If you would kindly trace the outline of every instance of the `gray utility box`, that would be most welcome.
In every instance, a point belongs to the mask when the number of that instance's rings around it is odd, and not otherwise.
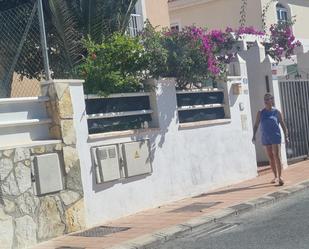
[[[120,179],[121,175],[120,174],[120,168],[118,150],[117,145],[107,145],[109,146],[104,146],[96,148],[95,147],[96,159],[97,166],[96,175],[97,183],[107,182],[116,180]]]
[[[36,191],[37,195],[42,195],[50,193],[57,192],[63,190],[63,183],[62,172],[59,160],[58,153],[50,153],[52,154],[39,155],[34,157],[34,173],[36,185]]]
[[[152,169],[150,159],[150,145],[149,140],[145,140],[141,141],[133,142],[122,144],[122,150],[124,162],[125,167],[124,168],[126,177],[131,177],[141,175],[148,174],[152,172]]]

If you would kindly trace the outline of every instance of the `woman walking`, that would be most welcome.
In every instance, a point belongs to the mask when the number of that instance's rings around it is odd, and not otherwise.
[[[261,136],[262,144],[264,145],[270,162],[271,168],[274,174],[274,178],[270,183],[274,183],[278,182],[279,186],[282,186],[284,183],[282,176],[282,166],[280,152],[281,138],[281,134],[279,124],[280,124],[284,132],[286,142],[289,142],[288,131],[284,122],[280,111],[273,107],[273,96],[268,93],[264,95],[264,101],[265,107],[257,113],[256,121],[254,127],[253,136],[252,141],[255,142],[256,138],[256,133],[260,123],[261,125]]]

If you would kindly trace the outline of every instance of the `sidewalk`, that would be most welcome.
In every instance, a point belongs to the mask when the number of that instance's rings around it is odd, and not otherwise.
[[[247,211],[261,205],[274,203],[275,200],[309,187],[309,161],[304,161],[291,166],[283,172],[285,182],[285,186],[279,187],[269,183],[273,176],[268,173],[244,182],[219,189],[215,191],[179,201],[153,209],[138,213],[134,215],[119,219],[107,224],[102,224],[102,226],[108,226],[126,228],[130,228],[124,231],[110,234],[103,237],[85,237],[68,235],[37,245],[32,249],[68,249],[71,247],[86,249],[99,249],[114,248],[129,249],[146,248],[145,245],[153,245],[161,243],[176,236],[178,234],[190,231],[198,226],[205,225],[211,222],[215,222],[221,218],[237,214],[243,211]],[[155,246],[151,248],[159,248]]]

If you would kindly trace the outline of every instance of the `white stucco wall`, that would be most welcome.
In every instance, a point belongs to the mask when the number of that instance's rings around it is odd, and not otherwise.
[[[204,127],[195,127],[184,129],[179,128],[176,106],[176,95],[174,81],[158,81],[154,97],[156,104],[153,108],[158,118],[159,129],[142,133],[136,136],[124,136],[116,138],[105,138],[89,141],[87,127],[83,97],[82,85],[70,85],[73,100],[74,116],[74,124],[78,135],[77,142],[77,148],[79,152],[81,163],[87,221],[88,225],[92,225],[124,216],[146,209],[186,197],[203,193],[215,188],[255,177],[257,173],[254,145],[251,143],[252,131],[249,95],[245,94],[239,96],[233,95],[231,87],[232,82],[224,83],[229,93],[228,101],[230,106],[231,122],[227,124],[221,124]],[[114,144],[133,141],[150,138],[153,174],[142,177],[136,177],[116,182],[97,185],[95,181],[90,150],[91,146]],[[241,114],[247,116],[247,130],[242,128]],[[240,111],[239,104],[244,104],[244,110]],[[234,78],[234,81],[239,82],[240,78]]]
[[[306,75],[309,71],[309,50],[306,49],[305,46],[302,46],[296,49],[297,63],[298,69],[300,74]]]
[[[308,52],[309,50],[309,39],[300,39],[298,40],[302,43],[303,49],[304,52]]]

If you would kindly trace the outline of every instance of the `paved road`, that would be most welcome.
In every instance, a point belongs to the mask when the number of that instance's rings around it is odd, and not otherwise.
[[[164,245],[160,249],[309,249],[309,191],[305,191],[269,207],[266,207],[225,221],[221,224],[210,228],[197,231],[187,237],[179,238]]]

